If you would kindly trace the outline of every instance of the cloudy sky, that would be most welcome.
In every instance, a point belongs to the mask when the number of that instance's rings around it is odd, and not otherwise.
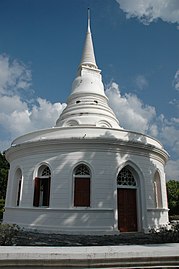
[[[86,31],[87,13],[87,7],[91,8],[91,25],[97,63],[102,72],[103,80],[110,105],[116,114],[121,126],[127,129],[146,133],[160,140],[171,156],[166,167],[167,179],[179,179],[179,0],[173,0],[29,0],[0,0],[0,151],[7,149],[14,138],[25,133],[35,130],[54,126],[57,119],[64,107],[67,98],[71,90],[71,84],[76,74],[77,67],[80,61]]]

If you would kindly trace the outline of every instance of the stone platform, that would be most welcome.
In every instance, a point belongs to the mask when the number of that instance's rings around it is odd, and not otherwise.
[[[0,247],[0,268],[26,268],[102,268],[172,268],[179,268],[179,244],[171,244],[140,245],[103,246],[79,247],[24,247],[10,246]]]

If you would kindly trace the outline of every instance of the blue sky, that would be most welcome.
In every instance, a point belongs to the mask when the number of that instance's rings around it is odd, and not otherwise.
[[[0,136],[0,150],[2,151],[9,147],[10,143],[15,137],[34,130],[54,126],[57,119],[65,105],[66,100],[71,90],[71,85],[80,62],[87,24],[87,7],[91,8],[91,25],[97,63],[102,72],[103,80],[110,105],[116,114],[122,127],[154,136],[161,141],[170,155],[170,159],[167,165],[166,170],[168,179],[174,178],[179,180],[179,34],[179,0],[15,0],[0,0],[0,125],[1,129]]]

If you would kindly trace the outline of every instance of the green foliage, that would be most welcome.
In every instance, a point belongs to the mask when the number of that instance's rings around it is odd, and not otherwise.
[[[20,231],[20,227],[14,224],[10,225],[12,224],[0,224],[0,245],[3,246],[7,246],[14,245],[16,237]]]
[[[5,199],[6,193],[7,184],[8,174],[9,164],[5,158],[5,154],[0,153],[0,198]]]
[[[171,215],[179,215],[179,181],[171,180],[167,182],[167,186],[168,202],[168,206],[170,210],[169,213]]]
[[[0,199],[0,222],[2,220],[3,216],[4,209],[5,201],[4,199]]]
[[[179,241],[179,223],[175,224],[174,224],[170,227],[166,226],[162,226],[156,229],[151,229],[150,232],[153,237],[153,238],[156,242],[165,243],[178,243]]]

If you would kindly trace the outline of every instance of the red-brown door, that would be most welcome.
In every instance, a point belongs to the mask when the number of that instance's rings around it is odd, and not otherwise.
[[[133,232],[137,231],[137,214],[136,195],[136,189],[118,188],[118,212],[118,228],[120,231],[121,232]]]
[[[77,178],[76,176],[75,180],[75,184],[74,199],[74,206],[79,207],[77,206],[86,207],[90,207],[90,179],[88,178]]]

